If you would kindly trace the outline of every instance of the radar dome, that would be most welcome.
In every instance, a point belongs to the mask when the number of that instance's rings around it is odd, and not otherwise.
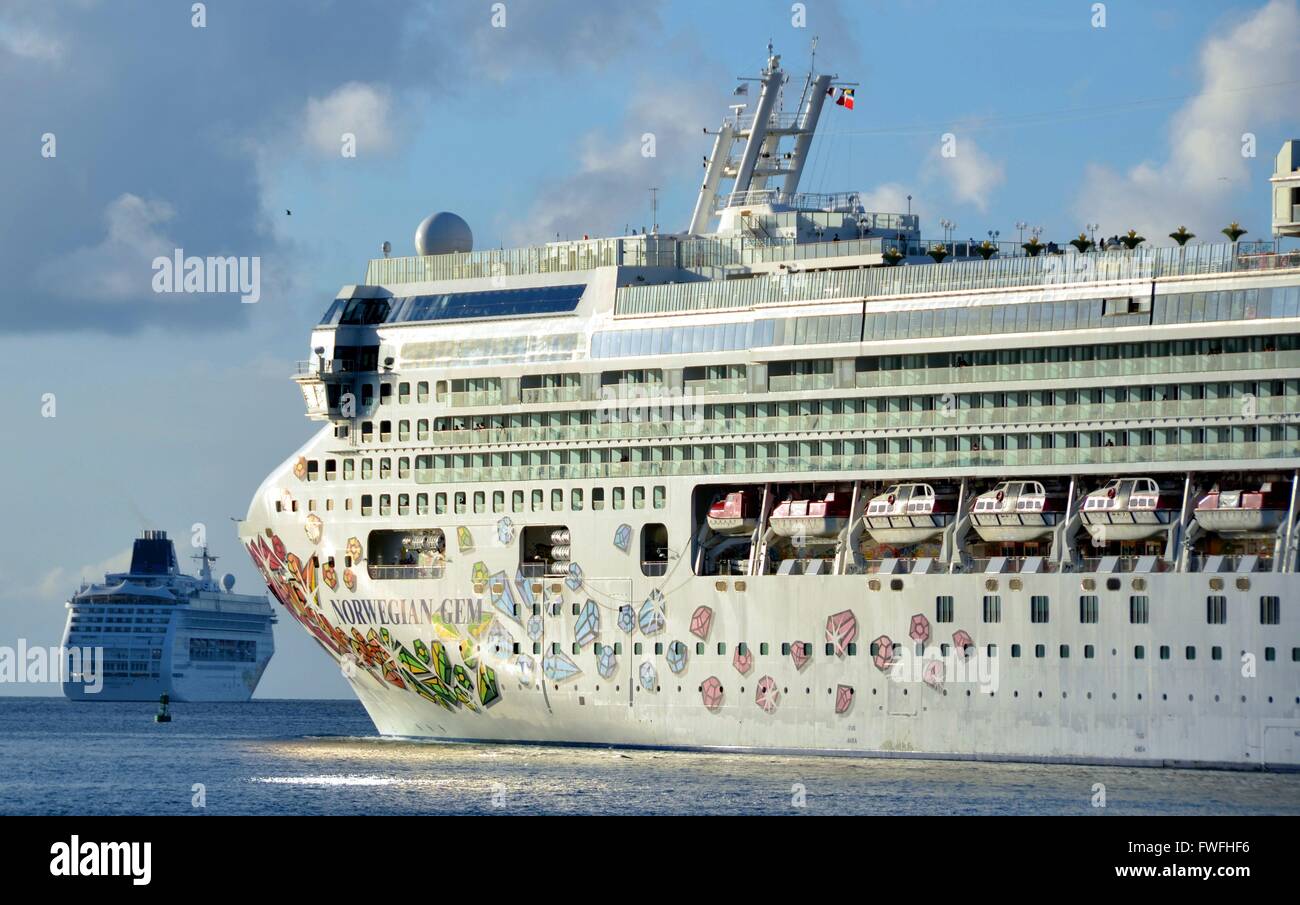
[[[222,585],[227,592],[231,592],[235,586],[236,580],[235,576],[231,573],[226,573],[222,579]]]
[[[473,237],[470,228],[464,219],[452,212],[438,212],[424,219],[417,228],[414,238],[414,242],[417,253],[422,256],[454,253],[471,251],[473,247]]]

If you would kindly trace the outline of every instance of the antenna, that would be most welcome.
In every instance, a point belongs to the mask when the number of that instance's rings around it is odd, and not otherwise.
[[[657,234],[658,230],[657,213],[658,206],[657,199],[658,187],[651,187],[649,190],[651,196],[652,218],[651,216],[652,228],[652,233]]]

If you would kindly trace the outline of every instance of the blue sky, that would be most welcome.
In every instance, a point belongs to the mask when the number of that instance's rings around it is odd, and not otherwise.
[[[805,2],[806,28],[791,2],[505,2],[505,28],[492,28],[492,2],[436,2],[207,2],[205,28],[192,28],[191,2],[8,0],[0,9],[0,187],[0,271],[8,277],[0,351],[12,411],[0,455],[6,490],[0,533],[0,645],[57,643],[65,613],[61,604],[77,582],[120,564],[141,527],[162,527],[184,541],[198,522],[244,591],[258,587],[228,518],[242,515],[259,480],[312,433],[288,369],[307,353],[308,330],[340,285],[357,281],[384,239],[408,254],[417,221],[437,209],[456,210],[474,227],[478,247],[525,244],[649,223],[649,186],[658,186],[663,229],[685,226],[710,142],[699,130],[718,125],[737,75],[756,75],[770,38],[798,79],[817,34],[819,68],[859,84],[855,112],[829,108],[802,188],[812,191],[863,190],[879,210],[902,210],[910,193],[927,237],[940,235],[939,217],[956,220],[958,236],[1015,235],[1017,220],[1045,227],[1044,237],[1063,242],[1094,221],[1106,236],[1134,227],[1155,241],[1181,223],[1206,238],[1235,218],[1259,238],[1268,234],[1267,179],[1280,141],[1300,135],[1293,104],[1300,73],[1300,13],[1295,2],[1112,0],[1099,28],[1093,2]],[[149,288],[151,258],[178,247],[197,255],[258,255],[262,261],[262,301],[246,306],[230,295],[157,296]],[[259,696],[347,696],[345,683],[288,619]],[[357,157],[340,156],[337,135],[357,135]],[[957,158],[938,155],[943,133],[956,136]],[[656,135],[656,157],[640,155],[643,133]],[[1243,133],[1255,135],[1257,157],[1241,156]],[[44,134],[56,135],[56,157],[41,157]],[[53,393],[57,417],[42,418],[42,398]],[[0,694],[56,690],[0,685]]]

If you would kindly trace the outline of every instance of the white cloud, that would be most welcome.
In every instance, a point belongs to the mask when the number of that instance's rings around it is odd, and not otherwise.
[[[172,220],[175,214],[171,205],[164,201],[145,200],[131,193],[124,193],[107,205],[104,215],[106,230],[104,240],[93,246],[76,250],[52,258],[41,267],[42,279],[61,295],[91,301],[129,301],[151,296],[152,262],[156,256],[172,256],[176,243],[159,230],[160,225]]]
[[[987,211],[993,191],[1005,182],[1005,167],[980,148],[972,138],[959,132],[956,136],[953,155],[949,157],[943,155],[941,146],[933,149],[930,156],[929,171],[936,174],[947,184],[947,191],[955,202],[972,205],[982,212]]]
[[[394,125],[391,119],[391,97],[387,86],[358,82],[347,82],[323,98],[308,98],[303,115],[303,138],[310,147],[324,155],[338,157],[341,152],[343,134],[349,133],[355,136],[358,156],[371,152],[385,152],[395,145]]]
[[[1294,79],[1300,70],[1300,11],[1295,0],[1274,0],[1223,35],[1207,39],[1200,53],[1201,91],[1175,114],[1169,126],[1167,158],[1163,163],[1145,161],[1122,173],[1102,164],[1089,164],[1075,208],[1078,220],[1100,222],[1104,232],[1134,228],[1151,240],[1163,236],[1182,223],[1208,239],[1234,216],[1233,197],[1249,176],[1249,166],[1241,154],[1243,133],[1254,132],[1292,116],[1294,107],[1289,101],[1294,90],[1258,87]]]
[[[62,566],[57,566],[44,573],[35,586],[34,591],[38,598],[48,600],[65,599],[75,592],[81,581],[102,582],[105,573],[126,571],[130,564],[132,551],[129,547],[97,563],[83,565],[80,569],[67,569]]]
[[[63,42],[57,38],[30,27],[13,25],[0,21],[0,49],[21,59],[58,65],[63,61],[65,50]]]

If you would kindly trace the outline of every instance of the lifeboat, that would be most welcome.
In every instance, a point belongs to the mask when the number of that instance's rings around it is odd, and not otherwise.
[[[724,498],[712,504],[707,515],[707,523],[714,532],[728,536],[740,536],[753,534],[757,520],[754,510],[755,508],[752,495],[744,491],[736,491],[727,494]]]
[[[1226,536],[1266,535],[1275,533],[1286,520],[1290,503],[1290,486],[1276,482],[1266,482],[1256,491],[1228,490],[1212,490],[1198,501],[1195,512],[1195,520],[1205,531]]]
[[[777,505],[769,518],[769,526],[775,535],[802,539],[806,542],[814,542],[819,539],[832,541],[840,535],[850,519],[851,499],[843,493],[830,492],[821,500],[786,500]]]
[[[1067,502],[1065,494],[1048,492],[1041,483],[1033,481],[1006,481],[998,484],[989,491],[976,497],[971,509],[972,525],[979,536],[986,542],[1024,542],[1037,540],[1050,535],[1063,515]]]
[[[868,502],[863,522],[867,531],[876,542],[894,546],[920,543],[938,537],[952,521],[956,506],[955,494],[947,493],[937,494],[931,485],[920,483],[891,485]]]
[[[1179,514],[1181,502],[1177,494],[1163,492],[1155,480],[1148,477],[1114,479],[1084,498],[1080,513],[1082,521],[1097,542],[1144,540],[1166,531]]]

